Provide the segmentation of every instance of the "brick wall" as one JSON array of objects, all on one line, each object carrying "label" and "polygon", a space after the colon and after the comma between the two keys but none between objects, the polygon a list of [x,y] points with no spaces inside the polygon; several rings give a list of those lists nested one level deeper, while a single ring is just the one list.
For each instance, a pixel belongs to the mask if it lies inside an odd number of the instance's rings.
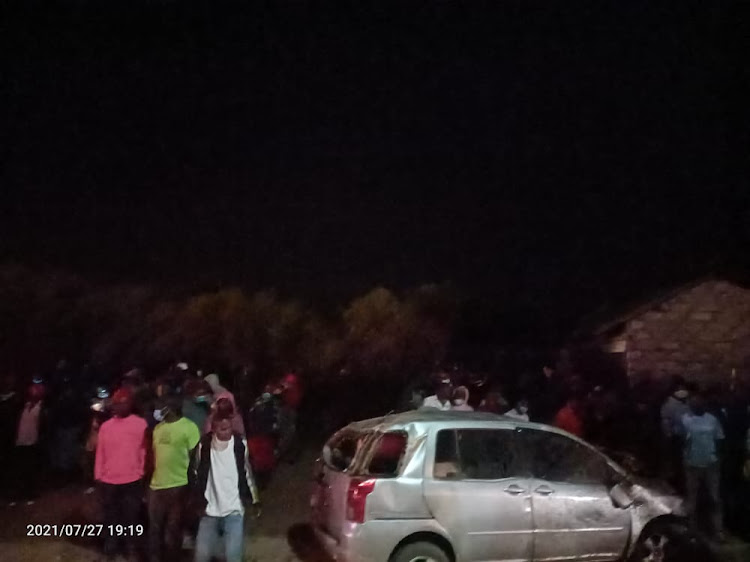
[{"label": "brick wall", "polygon": [[628,375],[650,374],[654,376],[666,376],[679,373],[696,382],[718,382],[728,380],[733,367],[742,375],[747,375],[746,370],[750,360],[750,291],[724,281],[709,281],[696,286],[628,321],[625,329],[626,345],[626,362]]}]

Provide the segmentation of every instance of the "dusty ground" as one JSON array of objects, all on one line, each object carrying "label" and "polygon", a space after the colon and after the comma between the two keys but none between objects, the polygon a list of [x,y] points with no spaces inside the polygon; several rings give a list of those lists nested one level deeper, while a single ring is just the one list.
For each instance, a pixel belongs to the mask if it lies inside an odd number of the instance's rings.
[{"label": "dusty ground", "polygon": [[[314,453],[310,452],[293,465],[281,464],[264,495],[262,515],[259,520],[247,521],[246,560],[254,562],[289,562],[302,560],[306,562],[329,562],[316,546],[306,522]],[[0,560],[12,562],[65,561],[93,562],[103,559],[95,539],[62,539],[43,537],[26,537],[26,524],[55,524],[96,522],[99,516],[95,496],[83,494],[83,488],[72,486],[63,490],[47,494],[32,506],[18,505],[11,507],[5,504],[0,505]],[[190,552],[185,552],[185,560],[191,560]]]}]

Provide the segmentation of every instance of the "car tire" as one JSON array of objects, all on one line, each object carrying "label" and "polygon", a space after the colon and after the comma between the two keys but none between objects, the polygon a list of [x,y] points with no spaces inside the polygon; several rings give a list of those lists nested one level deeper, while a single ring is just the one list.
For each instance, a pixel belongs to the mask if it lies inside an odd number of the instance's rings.
[{"label": "car tire", "polygon": [[389,562],[452,562],[447,553],[440,547],[432,542],[421,541],[405,545],[399,548],[390,558]]},{"label": "car tire", "polygon": [[685,522],[673,520],[657,522],[645,528],[634,549],[630,562],[709,562],[713,559],[707,546],[690,528]]}]

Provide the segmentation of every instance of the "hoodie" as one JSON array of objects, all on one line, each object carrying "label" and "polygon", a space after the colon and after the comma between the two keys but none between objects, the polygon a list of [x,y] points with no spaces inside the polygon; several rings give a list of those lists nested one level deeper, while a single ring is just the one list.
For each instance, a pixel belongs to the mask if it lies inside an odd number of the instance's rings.
[{"label": "hoodie", "polygon": [[459,395],[463,396],[463,403],[459,403],[457,398],[454,399],[452,410],[457,411],[474,411],[474,408],[468,404],[470,396],[469,390],[464,386],[460,386],[455,389],[454,396]]}]

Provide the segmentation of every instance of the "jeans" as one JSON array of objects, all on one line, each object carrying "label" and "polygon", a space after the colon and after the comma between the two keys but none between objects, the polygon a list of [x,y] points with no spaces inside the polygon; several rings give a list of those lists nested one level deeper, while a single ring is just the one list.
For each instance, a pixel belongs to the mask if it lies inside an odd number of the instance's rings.
[{"label": "jeans", "polygon": [[196,541],[195,562],[209,562],[213,557],[222,554],[215,551],[221,535],[224,548],[223,554],[226,562],[242,562],[243,558],[244,529],[243,522],[243,515],[237,512],[224,517],[203,516],[200,522]]},{"label": "jeans", "polygon": [[696,467],[686,466],[685,471],[685,477],[687,492],[687,507],[689,515],[696,521],[696,511],[699,491],[702,483],[705,484],[711,503],[711,521],[714,532],[723,532],[723,526],[722,507],[720,497],[720,468],[718,462],[706,467]]},{"label": "jeans", "polygon": [[[105,526],[120,524],[124,526],[137,524],[143,489],[141,480],[130,483],[117,485],[104,483],[99,483],[99,491]],[[117,552],[119,538],[115,532],[111,534],[106,532],[104,543],[104,551],[106,556],[113,558]],[[135,554],[138,549],[139,537],[126,535],[121,537],[126,549],[126,554]]]},{"label": "jeans", "polygon": [[150,562],[159,562],[163,560],[169,562],[178,561],[180,556],[182,541],[182,519],[187,490],[187,485],[178,487],[155,490],[150,490],[148,506],[149,522],[149,537],[148,542],[149,558]]}]

